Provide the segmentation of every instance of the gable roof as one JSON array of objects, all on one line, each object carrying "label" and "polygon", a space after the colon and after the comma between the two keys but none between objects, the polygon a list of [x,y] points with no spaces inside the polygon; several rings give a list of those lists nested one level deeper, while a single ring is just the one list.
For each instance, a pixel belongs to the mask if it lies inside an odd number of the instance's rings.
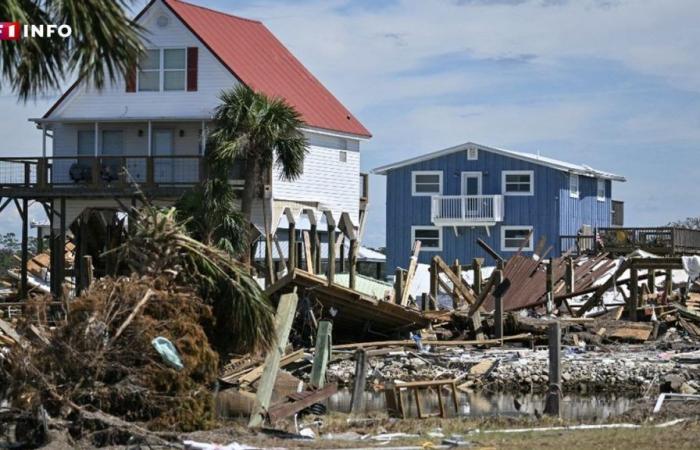
[{"label": "gable roof", "polygon": [[[161,0],[182,22],[239,81],[253,89],[264,93],[269,96],[283,98],[301,114],[303,120],[309,127],[344,133],[360,137],[370,138],[371,134],[291,53],[261,22],[235,16],[178,0]],[[48,117],[74,87],[74,84],[43,117]],[[153,0],[138,14],[137,19],[156,2]]]},{"label": "gable roof", "polygon": [[391,170],[414,164],[420,162],[429,160],[460,151],[465,151],[469,148],[477,148],[481,151],[485,151],[556,169],[564,172],[616,181],[626,181],[625,177],[618,175],[594,169],[589,166],[570,163],[555,159],[534,154],[487,146],[472,142],[469,142],[459,145],[430,153],[373,169],[371,173],[385,175]]}]

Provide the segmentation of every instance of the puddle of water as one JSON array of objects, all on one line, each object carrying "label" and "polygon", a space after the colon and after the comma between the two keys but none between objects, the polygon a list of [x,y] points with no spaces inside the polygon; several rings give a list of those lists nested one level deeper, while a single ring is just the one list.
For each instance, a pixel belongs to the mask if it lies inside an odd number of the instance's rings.
[{"label": "puddle of water", "polygon": [[[542,413],[545,402],[545,396],[537,394],[527,394],[517,395],[501,393],[492,393],[474,392],[469,394],[458,391],[459,417],[478,417],[532,415],[537,410]],[[561,414],[563,419],[605,419],[622,414],[632,406],[634,399],[628,397],[565,395],[561,404]],[[350,389],[344,389],[329,398],[327,406],[329,410],[350,413],[352,395]],[[386,407],[384,392],[365,392],[365,413],[385,411]],[[425,414],[440,412],[436,391],[429,391],[423,390],[420,395],[421,399],[421,411]],[[415,398],[404,391],[402,395],[404,406],[408,405],[409,417],[417,417]],[[454,417],[455,413],[451,394],[444,391],[443,398],[448,415]],[[516,408],[516,399],[521,409]]]}]

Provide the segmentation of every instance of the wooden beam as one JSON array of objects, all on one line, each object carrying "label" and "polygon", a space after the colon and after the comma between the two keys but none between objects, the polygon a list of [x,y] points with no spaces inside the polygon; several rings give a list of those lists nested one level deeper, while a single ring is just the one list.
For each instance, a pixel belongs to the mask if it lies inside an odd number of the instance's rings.
[{"label": "wooden beam", "polygon": [[627,260],[622,262],[613,275],[603,284],[597,287],[590,299],[576,311],[577,317],[581,317],[594,306],[599,303],[602,296],[607,290],[616,285],[616,281],[629,267],[629,260]]},{"label": "wooden beam", "polygon": [[413,245],[412,254],[410,258],[409,265],[404,286],[399,304],[403,306],[408,305],[411,284],[415,275],[418,263],[418,258],[420,253],[421,245],[421,241],[416,240]]},{"label": "wooden beam", "polygon": [[481,239],[477,239],[477,244],[484,249],[484,251],[497,261],[506,261],[500,255]]},{"label": "wooden beam", "polygon": [[359,245],[357,239],[350,239],[349,258],[349,287],[354,290],[356,288],[357,268],[357,256]]},{"label": "wooden beam", "polygon": [[473,285],[472,287],[476,295],[479,296],[481,292],[483,283],[482,270],[483,258],[474,258],[472,262],[473,278]]},{"label": "wooden beam", "polygon": [[251,429],[259,427],[263,424],[265,417],[265,413],[269,408],[273,390],[281,359],[287,344],[298,302],[298,295],[294,292],[289,294],[284,294],[280,298],[275,318],[275,328],[276,342],[275,346],[267,355],[264,368],[258,389],[254,405],[248,425]]},{"label": "wooden beam", "polygon": [[367,355],[364,349],[360,348],[355,352],[355,363],[356,361],[355,369],[351,405],[351,414],[359,414],[363,412],[365,404],[364,395],[367,371]]},{"label": "wooden beam", "polygon": [[314,356],[310,380],[310,385],[315,388],[322,388],[325,383],[325,378],[328,361],[330,360],[332,352],[332,321],[322,320],[319,323],[315,346]]},{"label": "wooden beam", "polygon": [[434,259],[440,271],[444,273],[456,288],[460,295],[470,304],[476,303],[476,299],[471,289],[464,282],[462,278],[455,275],[452,270],[440,257],[436,255]]},{"label": "wooden beam", "polygon": [[314,266],[312,245],[310,236],[309,231],[305,230],[302,233],[306,264],[306,269],[310,274],[314,274]]},{"label": "wooden beam", "polygon": [[628,301],[627,306],[628,319],[632,321],[637,321],[637,308],[639,305],[639,286],[638,269],[634,267],[630,269],[630,297]]}]

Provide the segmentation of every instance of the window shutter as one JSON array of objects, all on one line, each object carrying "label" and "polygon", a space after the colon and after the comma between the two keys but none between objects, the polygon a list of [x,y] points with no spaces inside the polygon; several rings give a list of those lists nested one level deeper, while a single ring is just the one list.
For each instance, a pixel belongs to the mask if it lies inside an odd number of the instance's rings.
[{"label": "window shutter", "polygon": [[125,77],[126,83],[126,92],[135,92],[136,90],[136,66],[134,65],[129,68]]},{"label": "window shutter", "polygon": [[187,47],[187,91],[197,91],[198,75],[198,47]]}]

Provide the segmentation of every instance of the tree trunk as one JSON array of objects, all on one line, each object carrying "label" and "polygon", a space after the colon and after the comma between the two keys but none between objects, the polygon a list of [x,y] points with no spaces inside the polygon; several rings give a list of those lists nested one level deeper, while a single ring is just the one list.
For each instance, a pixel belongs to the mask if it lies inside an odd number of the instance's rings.
[{"label": "tree trunk", "polygon": [[252,219],[252,209],[256,194],[259,181],[258,173],[259,168],[256,160],[250,158],[246,160],[246,169],[244,177],[244,188],[241,197],[241,212],[248,222],[250,226],[246,238],[246,248],[242,256],[242,262],[251,266],[252,258],[252,228],[253,224]]}]

